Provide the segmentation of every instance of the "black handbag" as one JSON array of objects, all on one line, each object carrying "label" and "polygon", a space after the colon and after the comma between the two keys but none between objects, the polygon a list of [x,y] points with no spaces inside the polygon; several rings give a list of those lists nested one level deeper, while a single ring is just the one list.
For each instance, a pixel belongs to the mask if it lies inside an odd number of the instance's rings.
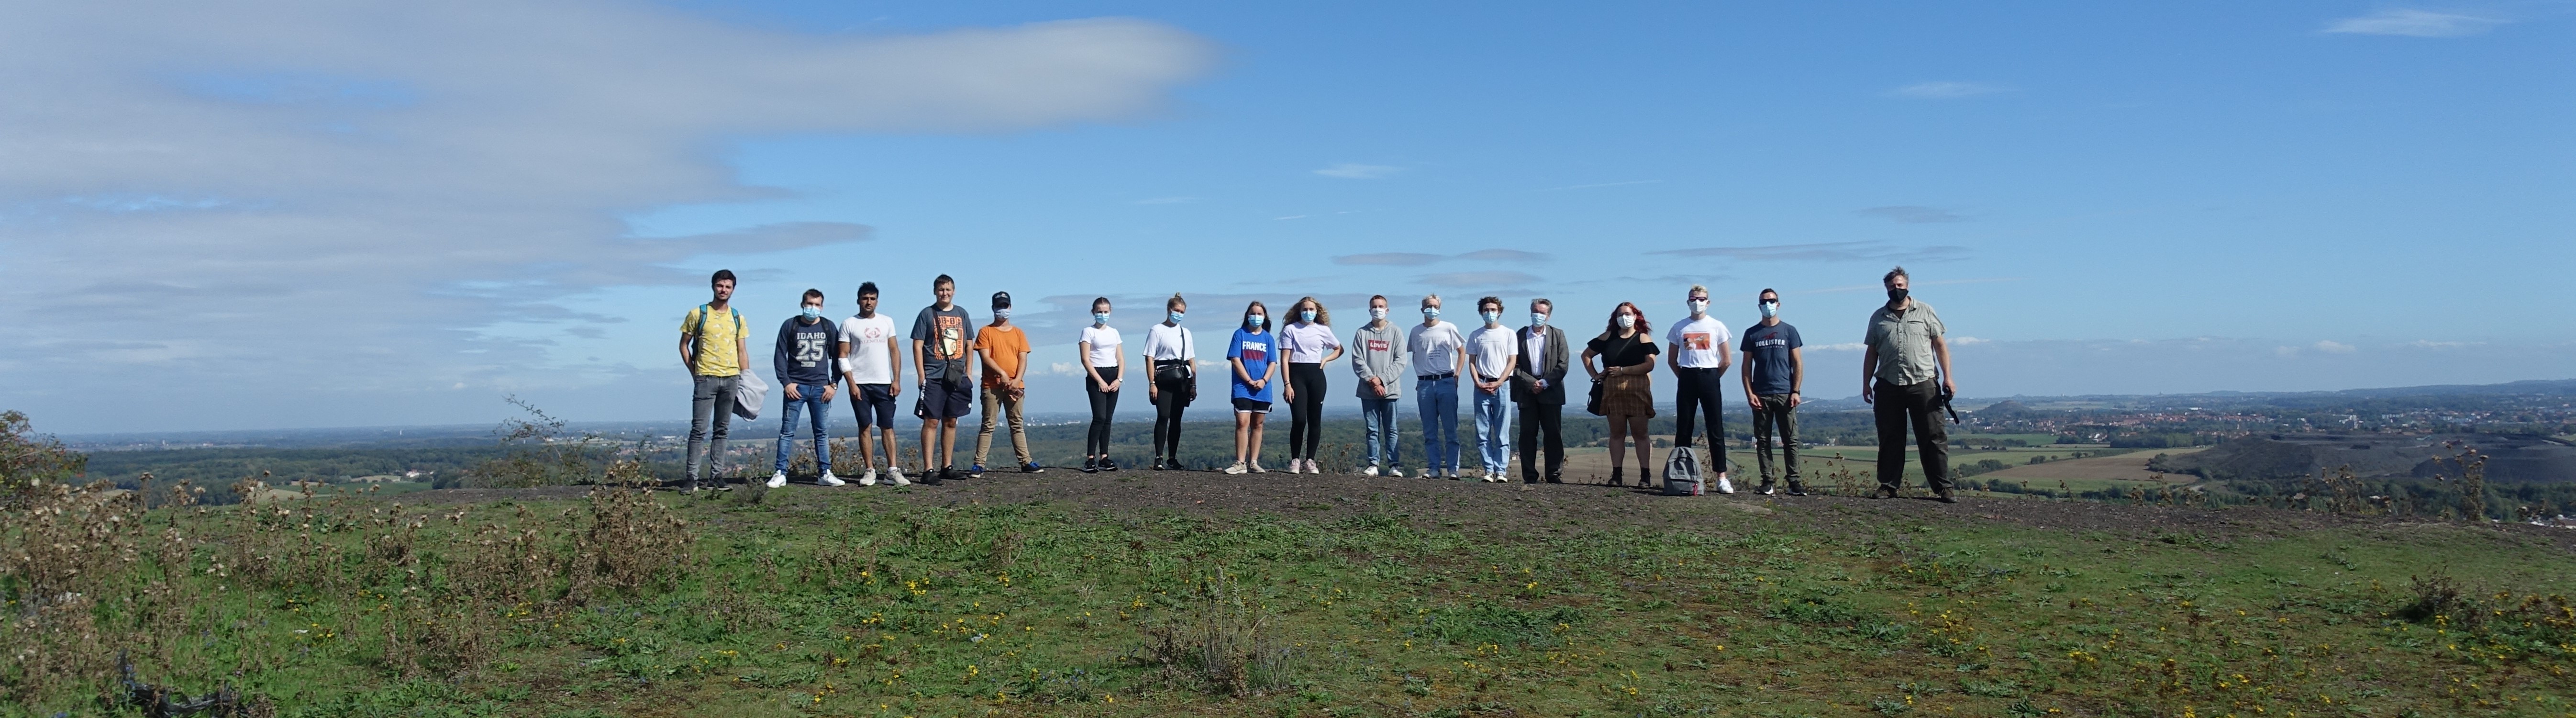
[{"label": "black handbag", "polygon": [[1190,359],[1193,355],[1191,348],[1192,334],[1183,329],[1184,346],[1181,359],[1158,362],[1155,368],[1155,382],[1160,383],[1179,382],[1179,402],[1181,406],[1187,406],[1193,403],[1197,397],[1198,389],[1195,375],[1194,360]]},{"label": "black handbag", "polygon": [[1587,403],[1585,409],[1588,413],[1598,416],[1604,416],[1602,408],[1603,390],[1603,381],[1596,376],[1592,381]]}]

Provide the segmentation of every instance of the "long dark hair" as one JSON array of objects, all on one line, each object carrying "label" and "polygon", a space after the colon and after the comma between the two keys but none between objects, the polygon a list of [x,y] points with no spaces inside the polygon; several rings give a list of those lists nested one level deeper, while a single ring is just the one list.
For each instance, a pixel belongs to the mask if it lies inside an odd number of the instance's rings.
[{"label": "long dark hair", "polygon": [[1617,338],[1621,329],[1616,321],[1618,314],[1624,309],[1635,315],[1633,328],[1638,334],[1651,337],[1651,327],[1641,309],[1631,302],[1622,302],[1614,308],[1609,317],[1605,331],[1599,338],[1604,339],[1610,339]]},{"label": "long dark hair", "polygon": [[[1262,302],[1256,300],[1249,303],[1244,312],[1245,317],[1241,324],[1243,330],[1256,332],[1265,331],[1269,317],[1266,307]],[[1255,310],[1259,310],[1261,314],[1265,319],[1265,328],[1257,329],[1251,325],[1249,320]]]}]

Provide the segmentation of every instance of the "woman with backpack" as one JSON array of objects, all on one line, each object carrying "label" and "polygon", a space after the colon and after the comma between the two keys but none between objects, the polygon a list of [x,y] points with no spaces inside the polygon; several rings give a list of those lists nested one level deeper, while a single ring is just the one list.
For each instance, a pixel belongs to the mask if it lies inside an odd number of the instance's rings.
[{"label": "woman with backpack", "polygon": [[[1651,377],[1659,349],[1652,339],[1652,328],[1634,303],[1623,302],[1614,309],[1604,333],[1589,341],[1580,359],[1594,382],[1591,413],[1607,417],[1611,466],[1610,486],[1624,486],[1624,444],[1629,437],[1636,440],[1635,454],[1640,467],[1639,487],[1652,487],[1648,422],[1655,414]],[[1599,357],[1604,368],[1595,368],[1595,357]]]}]

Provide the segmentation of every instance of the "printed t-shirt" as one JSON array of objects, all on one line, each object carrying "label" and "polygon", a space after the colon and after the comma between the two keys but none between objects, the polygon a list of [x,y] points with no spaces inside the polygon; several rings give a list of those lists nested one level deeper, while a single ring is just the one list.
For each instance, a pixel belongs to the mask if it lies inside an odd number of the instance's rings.
[{"label": "printed t-shirt", "polygon": [[1768,327],[1758,323],[1749,326],[1740,345],[1752,364],[1746,370],[1751,372],[1752,392],[1758,395],[1780,395],[1790,393],[1794,388],[1792,351],[1804,345],[1797,330],[1787,322],[1782,322]]},{"label": "printed t-shirt", "polygon": [[855,314],[841,322],[842,342],[849,344],[849,355],[842,360],[843,370],[850,373],[852,380],[859,384],[891,384],[893,377],[889,344],[894,338],[894,323],[890,316],[879,313],[865,318]]},{"label": "printed t-shirt", "polygon": [[1231,398],[1268,402],[1274,401],[1278,381],[1265,381],[1260,390],[1255,391],[1243,380],[1242,376],[1263,377],[1268,372],[1277,350],[1277,336],[1270,332],[1254,333],[1238,328],[1234,332],[1228,345],[1227,358],[1242,360],[1243,370],[1240,374],[1229,371],[1232,387]]},{"label": "printed t-shirt", "polygon": [[975,348],[983,353],[983,385],[988,389],[999,389],[1006,385],[1008,377],[1020,374],[1024,367],[1025,355],[1030,349],[1025,333],[1013,325],[985,326],[975,339]]},{"label": "printed t-shirt", "polygon": [[[704,328],[705,335],[698,338],[697,347],[692,357],[692,372],[702,376],[738,376],[743,368],[737,350],[742,334],[738,312],[729,308],[706,318]],[[700,316],[707,308],[703,305],[686,312],[680,329],[683,334],[690,334],[699,331]]]},{"label": "printed t-shirt", "polygon": [[1687,368],[1714,368],[1724,363],[1724,346],[1729,340],[1730,332],[1724,323],[1711,316],[1704,316],[1698,320],[1685,319],[1671,326],[1667,331],[1666,342],[1674,347],[1678,365]]},{"label": "printed t-shirt", "polygon": [[966,357],[976,336],[976,331],[967,312],[953,303],[948,310],[940,310],[934,305],[921,310],[909,335],[910,339],[923,342],[923,380],[940,380],[964,376],[966,369]]}]

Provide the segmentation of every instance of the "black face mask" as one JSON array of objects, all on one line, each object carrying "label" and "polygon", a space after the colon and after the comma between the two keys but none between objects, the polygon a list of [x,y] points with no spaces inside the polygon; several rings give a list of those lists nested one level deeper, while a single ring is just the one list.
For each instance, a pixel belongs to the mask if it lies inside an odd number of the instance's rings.
[{"label": "black face mask", "polygon": [[1908,296],[1908,290],[1904,288],[1892,288],[1887,291],[1889,302],[1892,305],[1904,302]]}]

